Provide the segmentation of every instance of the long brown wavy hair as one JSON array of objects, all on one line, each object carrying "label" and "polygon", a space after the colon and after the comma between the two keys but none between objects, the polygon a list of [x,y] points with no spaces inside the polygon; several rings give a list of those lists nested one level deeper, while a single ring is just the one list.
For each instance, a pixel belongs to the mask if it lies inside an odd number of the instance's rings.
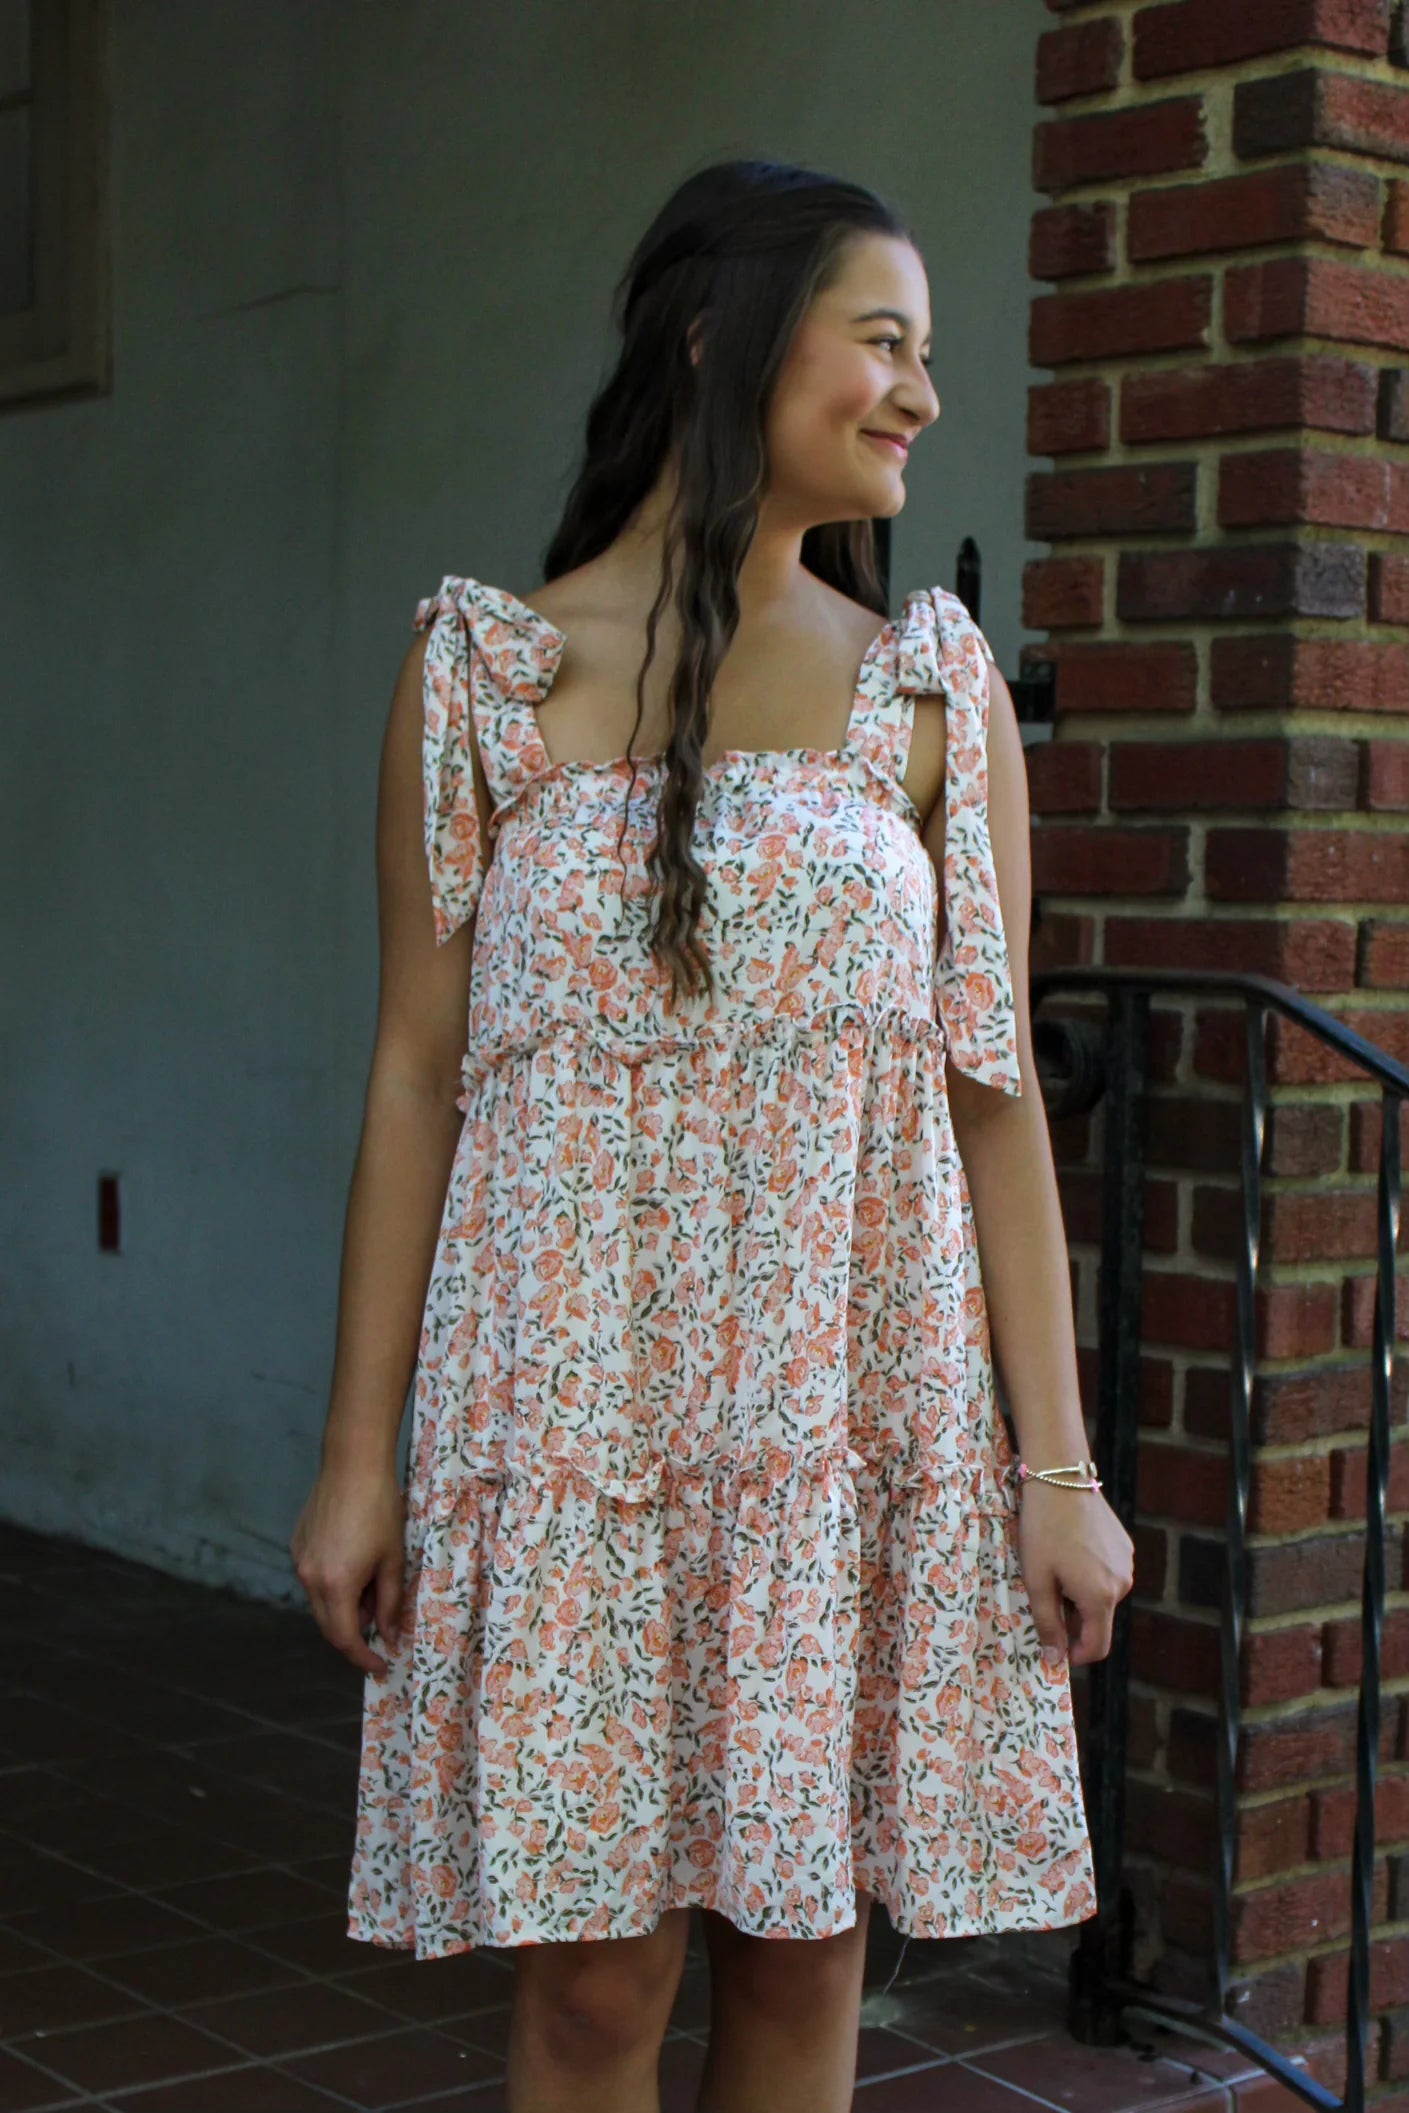
[{"label": "long brown wavy hair", "polygon": [[[795,330],[812,302],[840,275],[847,238],[863,231],[916,240],[897,212],[867,188],[792,164],[738,159],[706,167],[683,181],[642,235],[613,294],[613,320],[623,339],[616,365],[590,404],[583,460],[542,563],[545,581],[583,565],[613,544],[676,455],[677,490],[665,527],[662,568],[636,688],[638,731],[659,618],[673,592],[682,641],[668,692],[669,733],[650,868],[659,896],[650,950],[670,974],[669,1011],[681,991],[716,993],[712,968],[697,931],[709,883],[691,845],[704,779],[702,759],[714,678],[739,622],[738,575],[755,533],[766,477],[765,427],[772,392]],[[866,519],[816,525],[804,534],[800,556],[809,571],[884,618],[889,610],[877,560],[875,523]],[[707,331],[698,366],[690,355],[692,324]]]}]

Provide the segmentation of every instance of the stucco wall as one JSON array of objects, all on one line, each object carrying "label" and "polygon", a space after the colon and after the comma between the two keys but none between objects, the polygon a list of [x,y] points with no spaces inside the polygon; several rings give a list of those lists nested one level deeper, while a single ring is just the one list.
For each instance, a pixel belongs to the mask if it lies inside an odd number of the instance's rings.
[{"label": "stucco wall", "polygon": [[[376,944],[372,837],[378,743],[416,600],[456,570],[529,593],[571,471],[582,416],[607,354],[608,292],[640,227],[689,168],[737,152],[810,160],[890,192],[915,222],[930,271],[941,421],[917,455],[896,532],[893,589],[952,580],[959,537],[974,533],[985,555],[984,625],[1006,672],[1016,673],[1021,574],[1033,64],[1040,0],[876,0],[854,6],[471,4],[261,0],[199,10],[130,0],[112,11],[113,392],[97,400],[17,408],[0,417],[0,619],[7,707],[0,836],[7,971],[0,1138],[6,1294],[0,1308],[0,1512],[178,1569],[294,1597],[286,1540],[315,1465],[332,1351],[340,1238],[375,1014]],[[98,1253],[95,1185],[109,1169],[123,1181],[123,1253]]]}]

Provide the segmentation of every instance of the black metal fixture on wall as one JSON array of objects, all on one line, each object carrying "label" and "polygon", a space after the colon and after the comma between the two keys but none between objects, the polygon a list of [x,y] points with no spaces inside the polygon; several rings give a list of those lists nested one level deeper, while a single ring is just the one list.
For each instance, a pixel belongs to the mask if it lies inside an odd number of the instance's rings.
[{"label": "black metal fixture on wall", "polygon": [[[1007,679],[1019,724],[1051,725],[1055,718],[1056,667],[1053,661],[1033,662],[1028,672]],[[965,536],[960,544],[955,569],[955,592],[976,624],[981,622],[982,557],[978,546],[973,536]]]},{"label": "black metal fixture on wall", "polygon": [[972,536],[966,536],[961,543],[956,560],[955,592],[975,623],[981,623],[982,560],[976,541]]},{"label": "black metal fixture on wall", "polygon": [[887,517],[873,517],[876,561],[888,610],[890,606],[891,582],[891,518]]}]

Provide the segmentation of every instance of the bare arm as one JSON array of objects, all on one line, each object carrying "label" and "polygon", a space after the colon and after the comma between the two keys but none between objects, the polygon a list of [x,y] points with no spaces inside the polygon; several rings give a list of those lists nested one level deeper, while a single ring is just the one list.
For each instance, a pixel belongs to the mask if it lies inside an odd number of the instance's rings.
[{"label": "bare arm", "polygon": [[463,1117],[455,1105],[466,1038],[473,918],[440,947],[435,944],[430,887],[423,842],[421,762],[423,633],[406,655],[392,701],[381,757],[377,835],[381,967],[378,1017],[361,1131],[346,1215],[331,1401],[323,1445],[323,1460],[378,1472],[393,1465],[404,1404],[414,1372],[424,1305],[440,1221]]},{"label": "bare arm", "polygon": [[[946,1064],[946,1085],[955,1133],[972,1199],[992,1344],[1022,1455],[1036,1468],[1061,1465],[1083,1458],[1090,1449],[1081,1409],[1066,1239],[1047,1123],[1031,1042],[1028,941],[1031,913],[1031,879],[1026,765],[1012,696],[1000,671],[989,665],[988,818],[1013,990],[1022,1095],[1015,1098]],[[926,832],[926,844],[942,878],[944,803],[941,796]]]},{"label": "bare arm", "polygon": [[[473,917],[437,947],[424,839],[421,763],[423,666],[428,639],[422,634],[407,652],[393,694],[381,755],[376,848],[379,898],[380,976],[378,1017],[362,1124],[346,1210],[333,1370],[320,1473],[290,1542],[297,1571],[327,1638],[364,1670],[385,1670],[385,1663],[361,1640],[360,1627],[373,1616],[384,1639],[394,1635],[400,1610],[404,1510],[394,1470],[398,1437],[414,1369],[435,1246],[463,1118],[456,1104],[466,1040]],[[471,740],[476,800],[486,835],[491,802]]]},{"label": "bare arm", "polygon": [[[971,1195],[993,1354],[1001,1374],[1022,1458],[1035,1468],[1066,1465],[1088,1455],[1089,1443],[1081,1410],[1065,1229],[1031,1040],[1028,951],[1031,893],[1027,774],[1016,714],[1006,682],[990,663],[987,767],[989,832],[1011,973],[1022,1094],[1013,1097],[946,1065],[946,1084],[957,1143]],[[1034,1621],[1049,1662],[1090,1662],[1109,1653],[1115,1607],[1133,1583],[1133,1543],[1100,1492],[1064,1490],[1030,1480],[1024,1483],[1018,1548]],[[926,844],[943,875],[942,834],[937,852],[927,827]],[[1066,1623],[1064,1599],[1075,1609],[1074,1627]],[[943,799],[933,827],[943,828]]]}]

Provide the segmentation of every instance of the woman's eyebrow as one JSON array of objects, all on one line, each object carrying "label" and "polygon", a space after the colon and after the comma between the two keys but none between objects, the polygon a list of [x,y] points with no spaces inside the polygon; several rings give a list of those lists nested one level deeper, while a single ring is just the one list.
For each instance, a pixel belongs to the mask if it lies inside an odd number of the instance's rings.
[{"label": "woman's eyebrow", "polygon": [[876,308],[855,316],[853,322],[858,324],[880,319],[888,319],[897,322],[903,330],[908,331],[913,327],[912,320],[905,312],[887,308]]}]

